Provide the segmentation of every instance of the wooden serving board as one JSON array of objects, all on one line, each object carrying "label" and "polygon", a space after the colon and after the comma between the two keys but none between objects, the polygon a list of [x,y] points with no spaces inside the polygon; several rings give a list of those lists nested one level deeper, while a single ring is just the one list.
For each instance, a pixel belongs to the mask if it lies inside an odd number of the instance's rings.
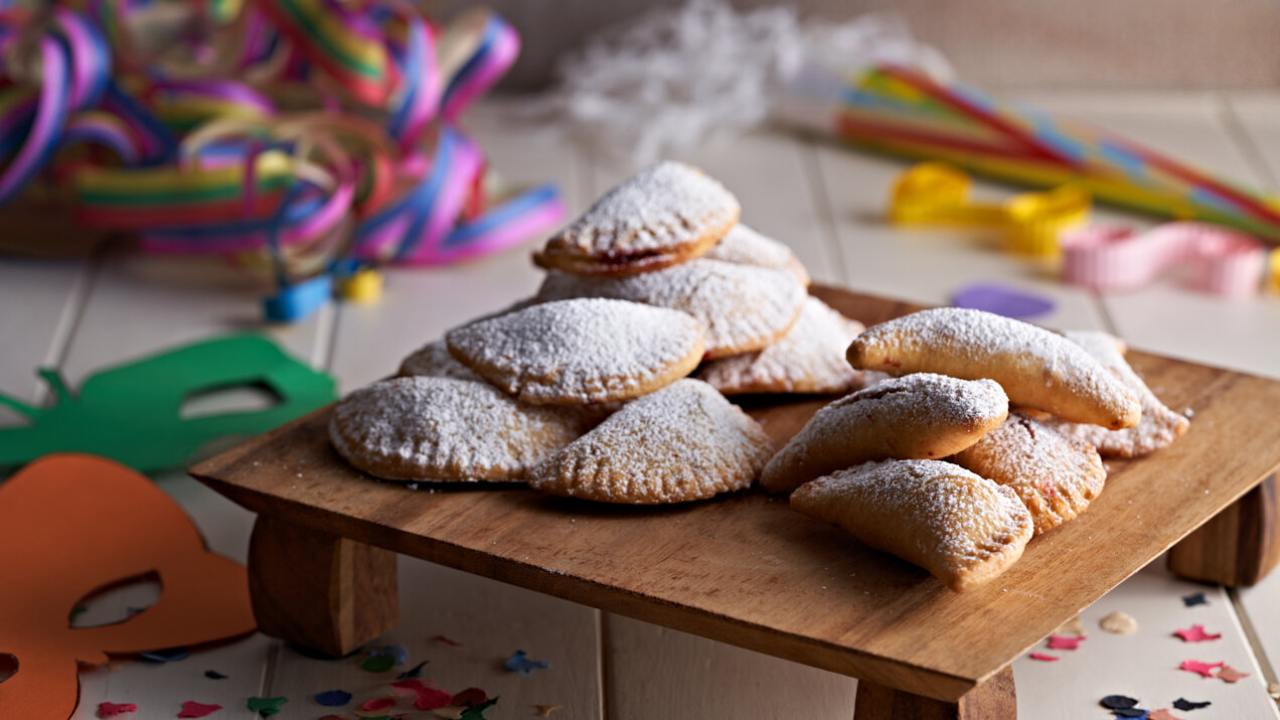
[{"label": "wooden serving board", "polygon": [[[622,614],[940,700],[956,700],[1245,493],[1280,466],[1280,382],[1135,351],[1129,361],[1169,407],[1194,411],[1190,432],[1172,447],[1140,461],[1111,463],[1106,489],[1082,517],[1031,542],[1020,562],[994,582],[963,594],[952,593],[920,569],[859,544],[846,534],[788,510],[787,501],[751,491],[691,505],[648,508],[603,506],[549,497],[519,487],[478,487],[425,491],[374,480],[350,468],[329,446],[326,429],[330,411],[324,409],[197,465],[191,473],[245,508],[298,524]],[[813,288],[814,295],[868,325],[918,309],[912,305],[831,288]],[[749,408],[779,443],[796,432],[825,399]]]}]

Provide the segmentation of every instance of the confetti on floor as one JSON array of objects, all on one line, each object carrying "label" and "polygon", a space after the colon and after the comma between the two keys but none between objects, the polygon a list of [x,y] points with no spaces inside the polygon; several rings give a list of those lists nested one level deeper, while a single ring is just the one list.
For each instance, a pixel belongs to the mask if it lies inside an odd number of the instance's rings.
[{"label": "confetti on floor", "polygon": [[394,697],[380,697],[367,700],[360,704],[358,709],[362,711],[381,711],[396,707],[397,703]]},{"label": "confetti on floor", "polygon": [[215,670],[206,670],[204,673],[204,677],[213,680],[220,680],[227,679],[229,676]]},{"label": "confetti on floor", "polygon": [[1060,658],[1056,656],[1036,652],[1032,652],[1028,656],[1031,660],[1043,662],[1057,662]]},{"label": "confetti on floor", "polygon": [[542,718],[550,717],[554,713],[562,709],[563,706],[556,704],[534,704],[535,716]]},{"label": "confetti on floor", "polygon": [[453,647],[459,647],[463,644],[444,635],[436,635],[431,639],[436,642]]},{"label": "confetti on floor", "polygon": [[450,693],[440,689],[432,687],[420,680],[415,678],[401,680],[391,683],[392,688],[410,691],[414,697],[414,707],[419,710],[433,710],[452,705],[462,705],[452,701]]},{"label": "confetti on floor", "polygon": [[1081,618],[1078,616],[1058,627],[1057,634],[1083,636],[1086,634]]},{"label": "confetti on floor", "polygon": [[1054,634],[1049,636],[1047,643],[1047,649],[1074,651],[1078,649],[1081,642],[1086,639],[1083,635],[1079,636],[1066,636]]},{"label": "confetti on floor", "polygon": [[1138,720],[1145,720],[1149,718],[1148,711],[1140,708],[1130,708],[1128,709],[1117,709],[1112,711],[1112,716],[1120,718],[1126,718]]},{"label": "confetti on floor", "polygon": [[246,700],[246,708],[262,717],[270,717],[279,713],[282,708],[281,706],[287,702],[287,698],[282,696],[280,697],[251,697]]},{"label": "confetti on floor", "polygon": [[510,658],[504,662],[504,667],[509,671],[514,672],[518,672],[523,675],[530,675],[534,669],[547,669],[551,666],[548,661],[530,659],[524,650],[517,649]]},{"label": "confetti on floor", "polygon": [[208,716],[222,708],[220,704],[207,704],[194,701],[184,701],[177,716],[179,718],[202,718]]},{"label": "confetti on floor", "polygon": [[329,707],[338,707],[343,706],[351,702],[353,696],[349,692],[339,689],[334,689],[317,693],[313,698],[317,704]]},{"label": "confetti on floor", "polygon": [[1205,678],[1210,678],[1214,677],[1214,670],[1224,666],[1224,662],[1208,663],[1196,660],[1184,660],[1179,666],[1179,670],[1195,673]]},{"label": "confetti on floor", "polygon": [[138,708],[136,704],[132,703],[124,703],[100,702],[97,708],[96,717],[101,719],[104,718],[112,718],[123,714],[136,712]]},{"label": "confetti on floor", "polygon": [[1189,711],[1201,709],[1208,707],[1212,704],[1210,701],[1191,701],[1181,697],[1173,702],[1173,707],[1182,711]]},{"label": "confetti on floor", "polygon": [[1195,624],[1188,628],[1176,630],[1173,634],[1181,639],[1185,642],[1200,642],[1218,640],[1223,636],[1219,633],[1207,633],[1203,625]]},{"label": "confetti on floor", "polygon": [[189,657],[189,651],[184,647],[178,647],[141,653],[139,656],[142,660],[153,663],[164,663],[181,661]]},{"label": "confetti on floor", "polygon": [[1250,675],[1240,671],[1228,665],[1223,664],[1217,673],[1216,677],[1226,683],[1233,684]]},{"label": "confetti on floor", "polygon": [[1123,695],[1109,695],[1104,697],[1100,700],[1100,704],[1104,707],[1110,710],[1123,709],[1128,709],[1136,707],[1140,700]]},{"label": "confetti on floor", "polygon": [[1167,709],[1162,708],[1152,711],[1148,716],[1148,720],[1182,720],[1182,719],[1174,715]]},{"label": "confetti on floor", "polygon": [[403,645],[397,644],[391,644],[391,645],[371,647],[368,651],[369,656],[387,656],[393,659],[395,665],[401,665],[408,662],[408,650]]},{"label": "confetti on floor", "polygon": [[1200,605],[1208,605],[1208,601],[1204,592],[1198,592],[1189,595],[1183,596],[1182,599],[1185,607],[1192,607]]},{"label": "confetti on floor", "polygon": [[368,655],[362,662],[360,666],[362,670],[373,673],[380,673],[389,671],[394,667],[395,663],[394,657],[387,655]]},{"label": "confetti on floor", "polygon": [[424,660],[411,668],[401,673],[397,677],[398,680],[417,678],[421,676],[423,670],[429,661]]},{"label": "confetti on floor", "polygon": [[470,687],[463,690],[454,695],[450,700],[450,704],[462,706],[473,706],[485,703],[488,699],[487,693],[482,689],[474,687]]},{"label": "confetti on floor", "polygon": [[1138,631],[1139,627],[1135,618],[1128,614],[1120,611],[1115,611],[1103,617],[1099,622],[1099,627],[1104,631],[1112,634],[1123,635],[1130,635],[1134,634]]}]

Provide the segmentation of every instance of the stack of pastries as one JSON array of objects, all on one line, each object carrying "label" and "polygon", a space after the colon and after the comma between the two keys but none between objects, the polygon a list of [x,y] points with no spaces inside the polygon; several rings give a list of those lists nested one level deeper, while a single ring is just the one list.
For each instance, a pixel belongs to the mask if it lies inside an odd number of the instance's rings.
[{"label": "stack of pastries", "polygon": [[[723,185],[689,165],[664,161],[615,186],[533,255],[546,276],[535,296],[450,330],[404,359],[398,376],[355,391],[336,406],[329,428],[332,445],[351,465],[375,477],[415,483],[518,482],[548,493],[610,503],[651,504],[696,501],[761,483],[769,492],[788,493],[798,511],[843,526],[864,542],[921,565],[957,591],[996,576],[1019,558],[1029,539],[1077,516],[1102,489],[1106,474],[1100,456],[1135,457],[1165,446],[1186,430],[1187,419],[1166,409],[1125,363],[1122,343],[1102,333],[1055,334],[1031,325],[972,310],[942,309],[920,312],[867,329],[808,294],[808,272],[786,246],[740,223],[740,204]],[[724,397],[748,393],[845,395],[820,411],[777,453],[758,423]]]}]

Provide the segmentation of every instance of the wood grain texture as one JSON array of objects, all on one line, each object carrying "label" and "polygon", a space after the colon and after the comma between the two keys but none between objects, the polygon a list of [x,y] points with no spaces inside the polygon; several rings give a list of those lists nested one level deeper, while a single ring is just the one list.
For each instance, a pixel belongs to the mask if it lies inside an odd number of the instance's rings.
[{"label": "wood grain texture", "polygon": [[1272,475],[1173,547],[1168,556],[1168,569],[1183,578],[1235,587],[1254,585],[1266,577],[1280,559],[1280,499],[1277,495],[1277,478]]},{"label": "wood grain texture", "polygon": [[853,720],[1017,720],[1017,704],[1013,672],[1006,667],[955,702],[948,702],[906,693],[892,688],[869,682],[860,682]]},{"label": "wood grain texture", "polygon": [[254,612],[260,632],[283,639],[321,656],[344,657],[398,624],[396,553],[333,535],[312,527],[294,524],[264,513],[255,522],[249,549],[249,585]]},{"label": "wood grain texture", "polygon": [[[376,482],[350,469],[328,446],[324,410],[196,466],[192,473],[242,505],[364,542],[616,612],[937,699],[954,700],[1007,665],[1024,650],[1246,492],[1280,464],[1280,425],[1258,422],[1280,402],[1280,383],[1133,351],[1130,358],[1138,372],[1164,389],[1170,405],[1193,407],[1198,420],[1180,442],[1156,456],[1132,463],[1113,463],[1107,492],[1078,520],[1031,543],[1020,563],[993,583],[964,594],[951,593],[920,570],[859,545],[834,528],[818,526],[761,493],[742,493],[713,502],[666,508],[604,508],[536,495],[528,490],[410,492],[397,485]],[[907,304],[825,288],[818,294],[843,312],[870,324],[912,309]],[[754,408],[754,412],[775,435],[815,408],[813,404]]]}]

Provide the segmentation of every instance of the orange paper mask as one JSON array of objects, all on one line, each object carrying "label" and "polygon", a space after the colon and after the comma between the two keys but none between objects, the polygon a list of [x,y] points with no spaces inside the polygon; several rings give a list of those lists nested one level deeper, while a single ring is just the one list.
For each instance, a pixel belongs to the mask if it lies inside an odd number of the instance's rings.
[{"label": "orange paper mask", "polygon": [[[17,657],[17,673],[0,684],[0,716],[33,720],[70,717],[78,698],[77,662],[94,667],[106,663],[108,654],[127,654],[209,642],[247,633],[255,629],[245,568],[227,558],[208,552],[195,526],[179,506],[146,477],[112,461],[91,455],[46,455],[0,485],[0,651]],[[72,628],[68,617],[78,601],[98,590],[152,573],[158,576],[162,590],[155,605],[120,622],[96,627]]]}]

